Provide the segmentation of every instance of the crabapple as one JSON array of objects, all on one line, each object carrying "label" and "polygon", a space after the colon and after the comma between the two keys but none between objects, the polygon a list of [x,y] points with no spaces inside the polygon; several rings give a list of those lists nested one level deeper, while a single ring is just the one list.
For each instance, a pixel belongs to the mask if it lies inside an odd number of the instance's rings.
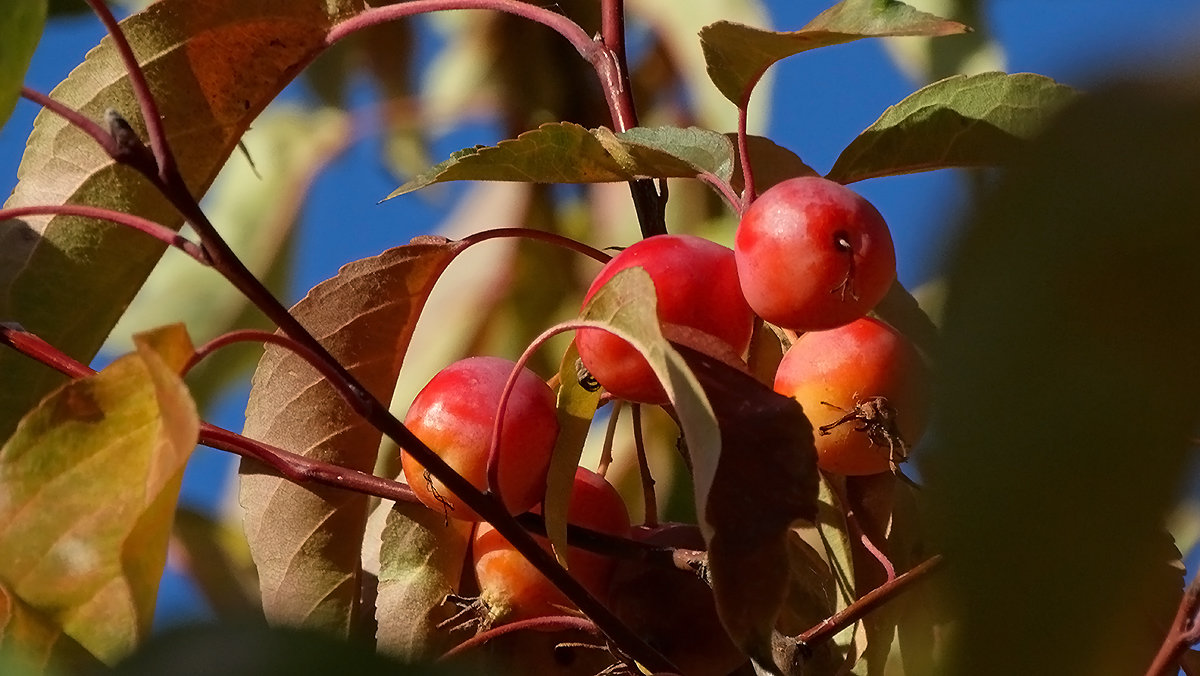
[{"label": "crabapple", "polygon": [[[655,286],[658,318],[668,339],[678,339],[706,352],[721,352],[738,360],[748,347],[753,327],[753,314],[742,295],[733,254],[727,247],[693,235],[658,235],[637,242],[615,256],[601,271],[592,283],[584,299],[585,305],[605,283],[617,273],[628,268],[641,267],[649,274]],[[662,404],[667,402],[666,393],[644,358],[624,340],[600,329],[582,329],[577,333],[576,343],[582,362],[596,380],[614,396],[636,402]]]},{"label": "crabapple", "polygon": [[[472,559],[480,593],[480,603],[489,613],[484,625],[542,616],[563,614],[562,608],[572,607],[566,597],[535,568],[497,531],[489,524],[480,522],[473,540]],[[599,474],[581,467],[576,472],[568,508],[568,523],[615,536],[627,536],[631,528],[629,514],[619,493]],[[568,570],[588,591],[600,598],[604,598],[615,563],[611,557],[570,547],[567,556]],[[549,551],[549,541],[539,537],[540,544]]]},{"label": "crabapple", "polygon": [[845,186],[820,177],[806,176],[786,180],[767,190],[745,210],[735,236],[735,256],[743,293],[753,310],[767,322],[798,331],[824,330],[840,326],[866,315],[884,296],[896,278],[895,250],[888,227],[879,212],[866,200]]},{"label": "crabapple", "polygon": [[[416,396],[405,418],[405,425],[425,444],[461,475],[482,491],[487,485],[487,463],[500,397],[515,363],[503,358],[476,356],[455,362],[436,374]],[[544,494],[546,474],[558,431],[555,396],[550,387],[531,371],[524,369],[518,377],[507,403],[498,452],[499,492],[507,509],[512,513],[521,513],[541,501]],[[406,480],[418,499],[430,508],[460,519],[478,521],[480,517],[427,472],[417,460],[406,452],[401,459]]]},{"label": "crabapple", "polygon": [[873,318],[863,318],[836,329],[804,333],[788,351],[779,365],[774,382],[775,391],[796,399],[813,425],[819,468],[831,472],[846,475],[866,475],[887,471],[906,458],[908,449],[917,442],[924,429],[928,409],[927,378],[921,356],[906,338],[886,324]]}]

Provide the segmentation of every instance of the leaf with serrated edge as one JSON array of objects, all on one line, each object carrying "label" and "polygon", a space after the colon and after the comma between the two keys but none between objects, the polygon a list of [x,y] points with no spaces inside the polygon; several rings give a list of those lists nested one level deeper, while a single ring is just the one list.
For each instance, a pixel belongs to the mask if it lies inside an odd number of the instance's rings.
[{"label": "leaf with serrated edge", "polygon": [[395,503],[387,514],[380,552],[379,586],[376,605],[377,649],[408,661],[432,660],[454,645],[455,637],[449,629],[438,629],[437,625],[456,613],[453,605],[441,603],[446,595],[458,592],[473,524],[459,519],[446,519],[443,514],[414,503]]},{"label": "leaf with serrated edge", "polygon": [[138,351],[120,358],[100,373],[65,384],[28,413],[0,454],[0,584],[105,662],[112,663],[131,650],[149,632],[183,469],[198,438],[199,418],[178,372],[192,349],[181,326],[173,326],[139,341]]},{"label": "leaf with serrated edge", "polygon": [[921,35],[930,36],[947,35],[966,32],[968,28],[957,22],[947,20],[922,12],[895,0],[845,0],[820,14],[799,31],[776,32],[722,20],[705,27],[700,33],[709,76],[721,92],[735,105],[744,106],[748,101],[753,87],[769,66],[782,59],[809,50],[872,37]]},{"label": "leaf with serrated edge", "polygon": [[47,11],[47,0],[18,0],[0,4],[0,127],[4,126],[12,112],[19,97],[25,73],[43,30]]},{"label": "leaf with serrated edge", "polygon": [[[349,630],[359,589],[360,559],[368,502],[366,495],[324,487],[299,486],[276,475],[259,462],[243,460],[240,499],[245,511],[246,533],[259,574],[264,611],[271,622],[312,627],[343,635]],[[334,277],[316,286],[291,311],[375,397],[388,402],[414,327],[434,282],[462,244],[441,240],[428,240],[391,249],[377,256],[349,263]],[[367,472],[373,469],[382,434],[353,412],[326,380],[296,354],[276,346],[268,346],[254,376],[244,433],[250,437],[311,458]]]},{"label": "leaf with serrated edge", "polygon": [[570,121],[544,124],[515,138],[502,141],[495,146],[477,146],[455,152],[449,158],[396,189],[385,200],[437,183],[460,180],[505,181],[541,183],[588,183],[623,182],[643,178],[689,178],[705,171],[730,177],[733,163],[732,147],[720,134],[697,128],[635,128],[617,135],[603,127],[592,131]]},{"label": "leaf with serrated edge", "polygon": [[[667,394],[678,416],[692,461],[697,513],[701,514],[716,476],[721,448],[720,433],[714,413],[698,381],[680,354],[664,337],[656,312],[656,299],[653,281],[643,268],[631,268],[615,274],[592,297],[581,311],[581,319],[600,323],[639,352],[651,367]],[[699,525],[707,540],[712,535],[712,526],[702,517]]]},{"label": "leaf with serrated edge", "polygon": [[559,387],[556,407],[559,430],[547,475],[547,486],[543,509],[547,537],[560,564],[567,567],[567,514],[576,471],[593,418],[602,393],[598,387],[591,392],[580,383],[577,367],[579,356],[573,341],[562,358],[559,373]]},{"label": "leaf with serrated edge", "polygon": [[[324,47],[324,37],[333,22],[361,8],[360,0],[270,0],[266,2],[162,0],[123,21],[121,25],[146,69],[152,91],[171,92],[158,102],[170,143],[178,158],[180,170],[196,196],[203,193],[252,120],[295,74]],[[0,316],[18,322],[79,360],[90,361],[158,259],[165,245],[141,234],[106,223],[70,217],[33,217],[0,222]],[[18,171],[19,182],[5,205],[84,203],[131,213],[177,228],[183,220],[143,178],[108,158],[89,137],[45,110],[37,117]],[[108,37],[50,95],[97,121],[108,107],[119,111],[144,139],[144,127],[123,67]],[[62,377],[10,350],[0,352],[0,367],[9,386],[0,389],[0,439],[7,438],[20,416],[51,388],[62,382]]]},{"label": "leaf with serrated edge", "polygon": [[[702,510],[713,531],[708,540],[708,561],[717,608],[725,628],[734,642],[761,665],[772,664],[771,635],[786,595],[789,572],[787,541],[789,530],[796,519],[814,520],[817,515],[818,477],[812,428],[798,402],[775,392],[754,377],[690,348],[678,347],[702,386],[719,422],[722,451],[717,473]],[[746,500],[747,491],[753,491],[757,499]]]},{"label": "leaf with serrated edge", "polygon": [[971,76],[954,76],[924,87],[888,109],[843,151],[828,174],[828,178],[846,184],[874,177],[913,173],[953,167],[975,167],[996,165],[1008,159],[1061,108],[1077,96],[1076,90],[1044,76],[1030,73],[1010,74],[992,72]]}]

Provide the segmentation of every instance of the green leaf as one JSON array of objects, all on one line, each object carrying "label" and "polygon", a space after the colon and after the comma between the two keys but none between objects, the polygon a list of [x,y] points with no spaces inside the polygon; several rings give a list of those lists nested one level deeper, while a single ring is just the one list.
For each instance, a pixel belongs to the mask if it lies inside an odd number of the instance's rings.
[{"label": "green leaf", "polygon": [[[122,27],[145,66],[182,173],[195,195],[202,195],[253,119],[304,65],[324,48],[324,37],[331,25],[362,7],[359,0],[301,0],[281,2],[162,0],[121,22]],[[0,222],[0,318],[16,321],[84,363],[92,358],[163,252],[163,245],[138,233],[105,223],[70,217],[31,217]],[[45,110],[36,119],[18,172],[19,182],[5,206],[82,203],[128,212],[177,228],[183,220],[144,178],[110,160],[89,137]],[[107,108],[116,109],[144,139],[144,126],[125,71],[108,37],[50,95],[93,119],[102,119]],[[7,438],[20,416],[63,378],[13,351],[0,352],[0,368],[10,386],[0,389],[0,439]]]},{"label": "green leaf", "polygon": [[671,177],[693,177],[700,173],[713,173],[728,180],[733,171],[733,147],[723,135],[698,128],[636,128],[618,135],[603,127],[591,131],[573,122],[549,123],[493,146],[476,146],[453,153],[449,158],[396,189],[385,200],[437,183],[458,180],[512,181],[540,183],[579,183],[624,182],[642,178]]},{"label": "green leaf", "polygon": [[924,37],[888,38],[884,40],[884,46],[895,64],[914,82],[928,83],[958,74],[971,75],[992,71],[1006,70],[1006,60],[1003,46],[986,30],[987,0],[908,0],[908,4],[918,9],[960,22],[973,28],[972,33],[949,40],[942,40]]},{"label": "green leaf", "polygon": [[705,27],[700,34],[709,76],[726,98],[740,107],[745,106],[755,85],[769,66],[780,60],[805,51],[871,37],[911,35],[947,35],[965,32],[969,29],[961,24],[921,12],[897,0],[845,0],[826,10],[798,31],[776,32],[727,21],[720,21]]},{"label": "green leaf", "polygon": [[433,660],[455,644],[456,638],[448,628],[439,629],[438,625],[455,614],[455,606],[443,602],[445,595],[458,593],[474,523],[456,519],[446,519],[443,514],[414,503],[395,503],[387,514],[380,552],[379,586],[375,614],[378,626],[376,641],[380,652],[411,662]]},{"label": "green leaf", "polygon": [[579,370],[581,365],[576,347],[573,341],[562,358],[559,373],[559,386],[556,409],[559,428],[547,476],[547,486],[542,511],[544,517],[547,537],[560,564],[567,567],[567,514],[576,471],[601,395],[600,387],[588,389],[580,382]]},{"label": "green leaf", "polygon": [[[789,575],[788,534],[796,519],[814,520],[818,512],[818,476],[812,427],[796,400],[778,394],[748,374],[689,348],[680,347],[717,416],[721,438],[721,455],[714,481],[703,505],[704,520],[712,527],[708,542],[708,562],[717,609],[728,633],[737,645],[762,666],[773,664],[771,637],[786,596]],[[755,492],[755,500],[745,499],[749,486]]]},{"label": "green leaf", "polygon": [[1029,73],[1011,74],[993,72],[970,76],[954,76],[922,88],[887,110],[843,151],[827,177],[845,184],[869,178],[957,167],[992,166],[1006,161],[1056,113],[1077,95],[1075,90],[1043,76]]},{"label": "green leaf", "polygon": [[4,126],[19,98],[25,74],[43,30],[47,12],[47,0],[13,0],[0,5],[0,129]]},{"label": "green leaf", "polygon": [[[1156,591],[1165,567],[1161,529],[1194,466],[1200,380],[1200,317],[1191,290],[1199,288],[1200,196],[1195,183],[1200,95],[1192,79],[1111,86],[1070,104],[994,185],[964,231],[949,266],[937,399],[939,426],[935,441],[918,455],[935,545],[949,565],[927,584],[938,584],[955,623],[941,674],[1087,673],[1100,675],[1142,673],[1158,648],[1177,606]],[[995,649],[1016,642],[1021,650]]]},{"label": "green leaf", "polygon": [[[654,283],[642,268],[631,268],[617,273],[596,292],[581,311],[580,319],[596,323],[626,341],[642,355],[659,379],[679,418],[692,462],[697,513],[702,515],[716,476],[721,453],[720,430],[714,413],[699,382],[677,350],[665,339],[657,316]],[[712,525],[701,517],[700,526],[707,540],[712,535]]]},{"label": "green leaf", "polygon": [[18,599],[108,664],[130,651],[150,630],[159,580],[164,566],[172,518],[185,465],[198,436],[199,418],[177,371],[192,351],[185,333],[177,325],[139,342],[138,352],[124,356],[98,374],[66,383],[29,413],[0,452],[0,580]]},{"label": "green leaf", "polygon": [[[368,504],[367,495],[323,487],[301,486],[281,478],[258,461],[244,460],[241,466],[240,501],[244,508],[247,537],[258,570],[264,611],[271,622],[312,627],[342,635],[348,633],[359,591],[360,561]],[[292,310],[292,314],[379,400],[389,401],[416,322],[435,281],[461,245],[437,238],[423,238],[421,242],[393,248],[380,255],[346,264],[336,276],[317,285]],[[294,352],[268,345],[253,379],[244,432],[247,436],[304,456],[367,472],[374,468],[382,434],[348,406],[331,384]]]}]

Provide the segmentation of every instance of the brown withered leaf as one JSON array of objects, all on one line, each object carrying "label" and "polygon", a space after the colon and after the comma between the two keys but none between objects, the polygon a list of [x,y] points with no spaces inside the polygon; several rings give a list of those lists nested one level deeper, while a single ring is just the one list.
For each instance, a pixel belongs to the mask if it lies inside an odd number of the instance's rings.
[{"label": "brown withered leaf", "polygon": [[731,638],[764,669],[776,669],[771,656],[771,635],[786,595],[789,573],[787,540],[790,527],[796,519],[817,519],[818,477],[811,425],[796,401],[776,393],[751,376],[684,346],[676,346],[701,384],[721,427],[721,457],[704,509],[704,518],[713,531],[708,541],[712,583],[719,613]]},{"label": "brown withered leaf", "polygon": [[[368,505],[366,496],[329,488],[300,486],[280,478],[255,461],[242,461],[240,495],[248,540],[259,573],[264,612],[270,622],[312,627],[343,634],[349,631],[359,589],[360,556]],[[345,264],[336,276],[317,285],[291,311],[375,397],[388,402],[418,317],[433,284],[461,245],[426,237],[421,242],[393,248],[377,256]],[[353,413],[331,385],[300,357],[279,347],[269,345],[254,376],[244,432],[248,436],[309,457],[368,472],[373,468],[382,434]]]}]

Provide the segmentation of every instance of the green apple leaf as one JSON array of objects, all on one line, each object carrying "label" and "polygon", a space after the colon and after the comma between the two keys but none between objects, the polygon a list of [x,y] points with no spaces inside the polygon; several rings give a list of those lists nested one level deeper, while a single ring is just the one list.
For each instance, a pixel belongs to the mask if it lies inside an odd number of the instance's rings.
[{"label": "green apple leaf", "polygon": [[[1200,317],[1190,290],[1199,288],[1200,196],[1195,183],[1200,95],[1192,78],[1111,85],[1069,104],[992,185],[965,228],[949,261],[939,365],[938,435],[916,458],[926,483],[925,497],[935,543],[948,565],[926,584],[937,584],[955,621],[942,665],[944,673],[1000,674],[1077,672],[1099,675],[1141,673],[1154,657],[1173,618],[1181,591],[1176,568],[1171,595],[1158,593],[1170,565],[1162,543],[1162,527],[1194,468],[1200,377]],[[1014,641],[1021,650],[996,650]]]},{"label": "green apple leaf", "polygon": [[1075,90],[1044,76],[1028,73],[1010,74],[992,72],[971,76],[954,76],[926,86],[888,109],[841,153],[827,177],[845,184],[874,177],[921,172],[945,168],[991,166],[1005,162],[1056,113],[1078,95]]},{"label": "green apple leaf", "polygon": [[0,4],[0,129],[4,126],[19,99],[24,77],[44,27],[47,11],[47,0],[16,0]]},{"label": "green apple leaf", "polygon": [[410,662],[432,661],[454,645],[456,637],[450,629],[438,629],[439,624],[453,616],[457,610],[451,603],[442,603],[447,595],[458,593],[474,523],[447,518],[442,514],[417,503],[394,503],[387,513],[380,552],[379,584],[375,615],[378,627],[376,638],[378,651]]},{"label": "green apple leaf", "polygon": [[[248,541],[258,570],[264,612],[271,622],[311,627],[342,635],[348,632],[358,597],[361,556],[368,503],[366,495],[324,487],[301,486],[284,479],[258,461],[242,461],[240,495]],[[431,237],[344,265],[336,276],[317,285],[292,310],[293,315],[379,400],[389,401],[415,325],[434,282],[462,245]],[[245,435],[295,453],[366,472],[373,470],[382,434],[353,411],[329,382],[294,352],[268,345],[255,373],[246,416]]]},{"label": "green apple leaf", "polygon": [[[797,519],[815,520],[818,513],[818,476],[812,426],[796,400],[779,394],[746,373],[689,348],[679,346],[715,413],[720,427],[721,455],[714,480],[703,503],[697,502],[711,531],[707,538],[709,570],[718,612],[731,639],[761,666],[774,665],[771,637],[785,600],[789,576],[788,533]],[[746,500],[748,487],[752,487],[756,499]]]},{"label": "green apple leaf", "polygon": [[962,24],[919,11],[897,0],[844,0],[820,14],[800,30],[788,32],[776,32],[727,21],[720,21],[706,26],[700,33],[709,76],[724,96],[737,106],[745,106],[755,85],[769,66],[782,59],[809,50],[874,37],[923,35],[936,36],[964,33],[970,29]]},{"label": "green apple leaf", "polygon": [[0,572],[0,585],[103,661],[110,664],[134,648],[149,633],[175,505],[185,465],[198,438],[199,422],[195,407],[177,373],[191,353],[191,344],[181,326],[174,326],[138,341],[138,351],[118,359],[98,374],[64,384],[29,413],[0,452]]},{"label": "green apple leaf", "polygon": [[[163,0],[124,20],[121,25],[147,71],[151,89],[159,94],[159,108],[181,171],[195,195],[203,194],[255,116],[324,46],[324,38],[332,24],[362,8],[360,0],[304,0],[267,2]],[[111,224],[70,217],[33,217],[0,222],[0,318],[16,321],[80,361],[90,361],[165,249],[160,242]],[[115,164],[87,135],[45,110],[36,119],[18,173],[19,181],[5,206],[76,203],[106,207],[138,215],[177,228],[183,219],[148,182],[131,170]],[[117,110],[144,139],[144,126],[124,68],[109,38],[105,38],[50,96],[96,120],[102,119],[107,108]],[[9,385],[0,391],[0,439],[6,438],[24,413],[63,377],[11,351],[0,352],[0,367]]]},{"label": "green apple leaf", "polygon": [[559,389],[557,393],[557,415],[559,430],[547,475],[546,495],[542,507],[547,537],[560,564],[567,567],[567,544],[568,508],[576,471],[601,395],[600,387],[585,387],[580,377],[581,364],[576,346],[573,341],[563,356],[559,371]]},{"label": "green apple leaf", "polygon": [[636,128],[617,135],[603,127],[590,130],[572,122],[549,123],[493,146],[478,146],[461,150],[393,191],[386,200],[437,183],[458,180],[510,181],[541,183],[580,183],[625,182],[643,178],[693,177],[700,173],[711,173],[728,179],[733,169],[733,147],[723,135],[698,128]]}]

